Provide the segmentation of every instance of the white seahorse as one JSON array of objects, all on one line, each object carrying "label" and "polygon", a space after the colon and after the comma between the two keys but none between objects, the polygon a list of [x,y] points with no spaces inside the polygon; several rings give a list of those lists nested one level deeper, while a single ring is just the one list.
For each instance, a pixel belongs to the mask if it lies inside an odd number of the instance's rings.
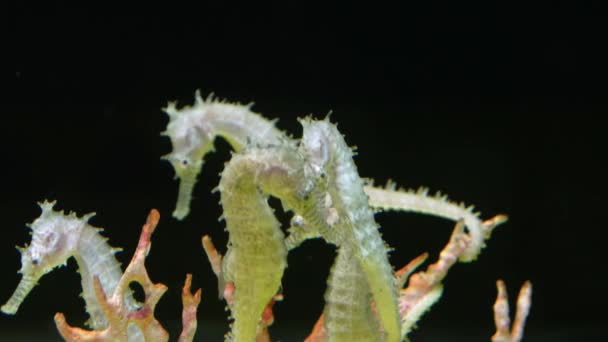
[{"label": "white seahorse", "polygon": [[[91,316],[86,324],[97,331],[107,327],[108,321],[96,297],[93,284],[94,278],[97,277],[105,293],[112,294],[120,280],[123,273],[114,254],[122,249],[111,247],[100,233],[103,229],[91,226],[88,221],[95,213],[86,214],[82,217],[77,217],[75,213],[66,214],[52,209],[56,202],[44,202],[39,204],[42,210],[41,216],[28,226],[32,229],[32,240],[29,246],[18,248],[21,253],[21,280],[10,299],[1,308],[2,312],[9,314],[16,314],[20,305],[42,276],[56,268],[65,265],[69,257],[74,257],[78,265],[83,290],[82,297],[85,301],[87,313]],[[136,325],[130,324],[128,330],[129,341],[143,341],[143,335]],[[125,302],[130,310],[138,310],[138,304],[129,291],[125,296]]]}]

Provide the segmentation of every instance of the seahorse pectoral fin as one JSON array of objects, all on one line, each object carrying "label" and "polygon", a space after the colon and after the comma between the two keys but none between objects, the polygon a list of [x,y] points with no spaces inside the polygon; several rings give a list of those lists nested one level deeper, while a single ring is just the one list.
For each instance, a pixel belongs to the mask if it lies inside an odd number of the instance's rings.
[{"label": "seahorse pectoral fin", "polygon": [[13,315],[17,312],[19,307],[29,293],[37,284],[38,277],[32,277],[24,275],[20,281],[17,287],[8,301],[0,308],[3,313]]}]

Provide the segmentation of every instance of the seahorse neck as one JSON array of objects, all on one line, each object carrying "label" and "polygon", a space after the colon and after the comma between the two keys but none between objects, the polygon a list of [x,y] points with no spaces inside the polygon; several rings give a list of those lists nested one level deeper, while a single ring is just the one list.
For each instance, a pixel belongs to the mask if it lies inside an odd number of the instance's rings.
[{"label": "seahorse neck", "polygon": [[90,316],[90,320],[88,323],[94,329],[106,328],[107,324],[107,320],[94,293],[93,281],[95,276],[97,276],[103,289],[107,296],[111,296],[119,281],[122,274],[120,266],[114,255],[115,250],[107,243],[107,239],[99,234],[99,230],[85,223],[74,256],[78,264],[83,290],[82,296],[86,304],[86,310]]},{"label": "seahorse neck", "polygon": [[276,128],[273,121],[266,119],[260,115],[254,115],[247,106],[236,105],[227,103],[216,103],[210,103],[210,108],[206,111],[204,119],[199,124],[205,125],[204,130],[213,132],[214,134],[222,137],[227,140],[232,147],[237,151],[242,150],[248,143],[277,144],[282,140],[286,140],[285,134]]}]

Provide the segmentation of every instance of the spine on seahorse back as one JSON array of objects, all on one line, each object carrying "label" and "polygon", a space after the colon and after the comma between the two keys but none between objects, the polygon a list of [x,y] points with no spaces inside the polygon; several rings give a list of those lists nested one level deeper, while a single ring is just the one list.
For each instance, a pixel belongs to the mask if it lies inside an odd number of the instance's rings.
[{"label": "spine on seahorse back", "polygon": [[161,134],[170,137],[174,150],[163,158],[171,162],[180,181],[177,204],[173,216],[181,220],[189,214],[192,190],[203,165],[203,159],[205,155],[213,150],[213,142],[217,136],[224,137],[235,151],[241,151],[247,144],[278,145],[290,139],[282,132],[276,128],[273,122],[250,110],[250,106],[230,103],[215,100],[210,96],[207,100],[203,100],[197,90],[195,97],[195,102],[193,106],[186,106],[177,110],[175,103],[169,103],[164,110],[170,118],[166,131]]},{"label": "spine on seahorse back", "polygon": [[265,149],[261,150],[254,149],[234,156],[223,171],[219,187],[229,238],[228,250],[223,260],[222,269],[223,280],[234,284],[234,298],[231,308],[234,320],[232,335],[234,341],[253,341],[263,310],[280,288],[281,279],[286,265],[287,250],[284,241],[284,235],[280,229],[280,225],[267,201],[269,194],[284,199],[290,195],[294,188],[293,183],[300,182],[290,170],[295,169],[290,158],[297,157],[282,150]]},{"label": "spine on seahorse back", "polygon": [[[365,275],[377,307],[377,311],[382,327],[386,334],[386,341],[400,341],[400,321],[397,304],[397,292],[394,286],[393,270],[388,261],[388,251],[381,237],[373,217],[373,213],[368,204],[368,199],[363,189],[363,182],[359,176],[352,158],[352,152],[345,142],[335,126],[328,121],[318,121],[302,120],[304,131],[301,145],[308,157],[309,163],[327,178],[326,183],[328,215],[325,222],[329,227],[320,228],[321,235],[325,230],[333,233],[332,237],[339,240],[338,244],[351,248]],[[318,218],[304,216],[308,223],[323,221]]]}]

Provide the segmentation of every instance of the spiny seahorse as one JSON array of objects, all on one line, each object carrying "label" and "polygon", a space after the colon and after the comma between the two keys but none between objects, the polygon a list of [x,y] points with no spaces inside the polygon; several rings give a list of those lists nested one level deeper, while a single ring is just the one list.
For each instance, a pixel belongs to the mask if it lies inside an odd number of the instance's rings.
[{"label": "spiny seahorse", "polygon": [[[229,303],[234,319],[231,337],[234,341],[253,341],[258,332],[259,321],[265,308],[279,290],[283,273],[286,266],[287,249],[284,241],[285,237],[271,207],[267,204],[269,195],[279,198],[287,210],[301,200],[307,181],[303,174],[303,160],[291,144],[279,147],[270,147],[262,149],[253,147],[233,155],[222,173],[219,187],[224,218],[229,235],[228,250],[222,261],[222,269],[219,273],[221,282],[234,284],[234,293]],[[226,287],[220,283],[220,292]]]},{"label": "spiny seahorse", "polygon": [[195,95],[195,104],[191,106],[186,106],[178,110],[174,102],[169,103],[164,110],[170,118],[166,131],[161,134],[171,139],[173,150],[163,158],[171,163],[180,182],[177,203],[173,216],[180,220],[186,217],[190,210],[191,195],[198,176],[203,166],[203,157],[214,149],[213,144],[216,137],[220,136],[226,139],[235,151],[240,151],[249,144],[261,144],[265,145],[280,144],[290,139],[274,126],[274,122],[266,119],[250,110],[250,105],[245,106],[214,100],[211,95],[205,101],[201,97],[198,90]]},{"label": "spiny seahorse", "polygon": [[[105,294],[112,294],[122,275],[121,267],[114,254],[121,249],[109,246],[107,239],[100,234],[102,229],[91,226],[87,221],[95,214],[91,213],[79,218],[75,213],[66,214],[52,209],[56,203],[46,201],[39,204],[43,212],[34,222],[29,225],[32,231],[32,240],[29,246],[18,248],[21,253],[21,270],[22,278],[12,296],[1,308],[4,313],[15,314],[20,305],[42,276],[57,267],[65,265],[68,259],[72,256],[76,259],[81,277],[83,291],[82,296],[85,301],[86,309],[90,316],[87,325],[96,330],[105,328],[108,322],[96,297],[93,284],[94,278],[98,277]],[[129,335],[129,341],[143,341],[143,336],[137,325],[131,324],[128,329]],[[125,297],[128,308],[136,311],[138,304],[129,292]]]},{"label": "spiny seahorse", "polygon": [[[329,120],[317,121],[305,119],[300,121],[304,129],[300,147],[306,159],[309,172],[318,174],[312,178],[324,179],[323,183],[319,181],[312,192],[325,197],[326,213],[319,217],[319,211],[296,210],[312,228],[318,229],[321,236],[335,243],[342,248],[346,248],[359,263],[371,292],[382,328],[386,335],[386,341],[401,341],[400,320],[397,308],[397,292],[394,286],[393,270],[388,261],[386,245],[380,236],[377,224],[374,220],[374,214],[368,204],[368,198],[363,189],[363,181],[359,176],[353,160],[353,154],[336,127]],[[326,327],[332,325],[331,317],[326,317]],[[334,283],[328,283],[330,290]]]}]

